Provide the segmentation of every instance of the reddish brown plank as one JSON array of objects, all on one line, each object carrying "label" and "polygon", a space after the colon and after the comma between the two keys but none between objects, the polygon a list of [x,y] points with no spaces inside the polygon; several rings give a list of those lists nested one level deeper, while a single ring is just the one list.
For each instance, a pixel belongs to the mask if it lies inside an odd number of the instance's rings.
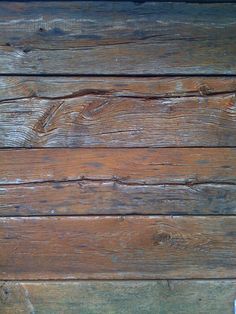
[{"label": "reddish brown plank", "polygon": [[235,239],[236,217],[160,217],[156,216],[100,217],[30,218],[0,218],[0,259],[1,263],[0,272],[0,279],[14,279],[18,280],[33,279],[100,279],[105,278],[128,279],[203,278],[231,278],[236,276],[236,243]]},{"label": "reddish brown plank", "polygon": [[133,149],[109,149],[105,148],[89,149],[82,148],[80,149],[34,149],[30,150],[26,149],[8,149],[0,150],[0,184],[15,184],[35,182],[79,180],[111,180],[114,182],[118,182],[130,184],[134,183],[147,184],[174,183],[186,183],[190,184],[203,183],[236,183],[236,148],[173,148],[145,149],[141,148]]},{"label": "reddish brown plank", "polygon": [[235,102],[236,78],[129,78],[31,78],[5,77],[0,80],[0,124],[1,128],[0,137],[0,147],[146,147],[160,147],[199,146],[203,147],[216,146],[236,146],[236,111]]}]

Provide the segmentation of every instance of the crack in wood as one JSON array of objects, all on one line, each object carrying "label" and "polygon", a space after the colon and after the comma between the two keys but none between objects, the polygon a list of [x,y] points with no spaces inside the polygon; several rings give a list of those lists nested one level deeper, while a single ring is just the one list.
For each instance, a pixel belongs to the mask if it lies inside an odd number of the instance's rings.
[{"label": "crack in wood", "polygon": [[189,180],[181,182],[168,182],[150,183],[144,182],[146,183],[135,181],[136,182],[132,181],[133,182],[122,180],[123,179],[117,177],[107,178],[99,179],[101,178],[91,178],[83,176],[80,176],[82,177],[76,179],[60,180],[53,180],[33,181],[9,183],[0,183],[0,187],[8,186],[35,185],[39,184],[62,183],[84,183],[89,182],[94,183],[98,182],[99,183],[112,183],[120,185],[129,186],[150,186],[148,187],[157,186],[185,186],[191,188],[195,186],[208,185],[217,185],[221,186],[228,185],[232,186],[236,185],[236,183],[234,182],[228,182],[206,181],[191,181]]},{"label": "crack in wood", "polygon": [[195,90],[185,92],[181,95],[182,94],[176,95],[167,94],[159,95],[136,95],[134,94],[130,95],[126,94],[122,95],[119,91],[115,92],[114,90],[107,90],[87,89],[85,90],[77,91],[67,95],[51,97],[47,96],[39,96],[35,93],[25,97],[18,97],[2,99],[0,100],[0,104],[14,101],[35,99],[42,100],[63,100],[92,95],[98,96],[102,96],[106,95],[115,97],[120,98],[128,98],[148,100],[163,99],[163,100],[168,99],[193,98],[202,98],[218,96],[231,96],[236,95],[236,90],[224,91],[215,92],[208,90],[209,91],[199,89],[199,91],[193,91]]}]

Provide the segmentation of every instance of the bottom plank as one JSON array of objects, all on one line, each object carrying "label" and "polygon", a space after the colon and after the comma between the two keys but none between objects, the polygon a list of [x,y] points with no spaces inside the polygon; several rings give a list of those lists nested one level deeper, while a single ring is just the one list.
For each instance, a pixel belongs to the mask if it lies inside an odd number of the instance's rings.
[{"label": "bottom plank", "polygon": [[168,314],[172,313],[179,314],[223,314],[232,314],[236,295],[236,280],[200,281],[171,281],[99,281],[61,282],[4,282],[0,283],[0,310],[1,314],[23,313],[52,314],[57,313],[78,314],[144,314]]},{"label": "bottom plank", "polygon": [[236,217],[229,216],[193,217],[130,216],[126,217],[122,216],[95,216],[91,217],[56,217],[0,218],[0,280],[12,280],[83,279],[204,279],[215,278],[228,279],[236,277]]}]

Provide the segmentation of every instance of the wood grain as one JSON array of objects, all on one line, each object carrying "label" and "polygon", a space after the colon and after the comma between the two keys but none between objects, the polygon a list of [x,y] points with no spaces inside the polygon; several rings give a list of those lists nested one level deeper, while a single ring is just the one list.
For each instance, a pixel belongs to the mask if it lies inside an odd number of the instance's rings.
[{"label": "wood grain", "polygon": [[184,314],[188,314],[191,307],[191,314],[204,314],[208,313],[221,314],[232,314],[233,304],[236,288],[236,280],[198,281],[181,281],[169,280],[167,281],[99,281],[61,282],[0,282],[0,305],[2,314],[23,313],[53,314],[61,313],[78,314],[102,314],[106,313],[113,314],[165,314],[169,313]]},{"label": "wood grain", "polygon": [[107,216],[97,217],[68,217],[0,218],[0,259],[1,263],[0,272],[0,279],[4,280],[51,279],[159,279],[200,278],[204,279],[211,278],[234,278],[236,274],[236,243],[235,239],[236,217],[191,217],[125,216],[115,217]]},{"label": "wood grain", "polygon": [[3,77],[0,82],[0,147],[148,147],[186,147],[199,146],[203,147],[216,146],[236,146],[236,111],[235,100],[236,78],[129,78],[33,78]]},{"label": "wood grain", "polygon": [[[232,314],[236,288],[236,232],[236,141],[236,77],[236,44],[234,39],[236,3],[188,3],[184,3],[139,2],[87,1],[0,2],[0,148],[14,148],[0,150],[0,279],[6,282],[0,282],[0,312],[4,314],[19,313],[79,313],[89,314],[110,313],[189,314],[189,308],[193,314]],[[35,148],[29,150],[16,148]]]},{"label": "wood grain", "polygon": [[85,77],[81,76],[19,76],[0,76],[0,102],[13,99],[36,98],[50,100],[69,98],[81,96],[92,95],[98,94],[119,97],[153,98],[167,98],[199,96],[213,96],[215,95],[235,93],[236,89],[236,78],[233,76],[216,76],[212,77],[200,76],[188,76],[190,77],[180,76],[132,77],[128,77],[102,76],[104,77],[88,76]]},{"label": "wood grain", "polygon": [[79,149],[6,149],[0,150],[0,184],[16,184],[50,182],[80,180],[86,180],[109,181],[128,184],[186,184],[191,185],[201,183],[220,183],[235,184],[236,180],[236,148],[159,148],[113,149],[102,148],[90,149],[81,148]]},{"label": "wood grain", "polygon": [[214,184],[216,183],[191,185],[185,184],[132,185],[115,182],[100,182],[83,180],[76,182],[36,183],[9,185],[0,185],[0,216],[25,216],[54,215],[115,215],[120,214],[125,215],[129,214],[186,215],[236,215],[236,186],[231,184]]},{"label": "wood grain", "polygon": [[0,2],[1,33],[0,40],[0,72],[14,74],[100,74],[134,75],[139,74],[155,75],[160,74],[236,74],[236,65],[235,61],[236,45],[234,39],[236,28],[235,23],[236,5],[232,3],[201,4],[195,3],[169,3],[147,2],[142,3],[128,2],[105,2],[81,1],[77,2],[62,1],[35,3]]}]

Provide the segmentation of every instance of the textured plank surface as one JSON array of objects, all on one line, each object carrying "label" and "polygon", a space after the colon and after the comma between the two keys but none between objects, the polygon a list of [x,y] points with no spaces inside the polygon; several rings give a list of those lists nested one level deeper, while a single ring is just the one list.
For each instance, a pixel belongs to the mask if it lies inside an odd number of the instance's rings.
[{"label": "textured plank surface", "polygon": [[102,217],[82,217],[0,218],[0,259],[1,263],[0,272],[0,279],[11,279],[21,280],[30,279],[94,279],[103,278],[132,279],[207,278],[234,278],[236,274],[236,243],[235,239],[236,217],[162,217],[154,216]]},{"label": "textured plank surface", "polygon": [[126,147],[202,146],[236,146],[236,111],[235,100],[236,78],[108,78],[31,78],[5,77],[0,79],[0,147]]},{"label": "textured plank surface", "polygon": [[122,184],[115,182],[90,182],[86,181],[72,182],[27,184],[21,185],[0,185],[0,216],[8,216],[15,215],[19,216],[48,215],[89,215],[142,214],[199,215],[213,215],[217,214],[232,215],[236,215],[236,186],[231,184],[197,184],[193,185],[183,184],[136,185]]},{"label": "textured plank surface", "polygon": [[89,180],[110,181],[129,184],[135,183],[146,184],[175,183],[184,183],[189,185],[199,183],[236,183],[236,148],[173,148],[145,149],[141,148],[133,149],[108,149],[104,148],[90,149],[80,149],[35,149],[31,150],[25,149],[8,149],[0,150],[0,157],[1,161],[0,166],[0,184],[18,184],[34,182],[46,182],[81,180]]},{"label": "textured plank surface", "polygon": [[234,38],[236,28],[235,24],[236,4],[223,4],[163,3],[148,2],[142,3],[124,2],[66,2],[38,2],[28,3],[0,2],[1,31],[0,42],[0,73],[36,73],[101,74],[174,74],[178,73],[187,74],[236,74],[236,65],[235,61],[236,45]]},{"label": "textured plank surface", "polygon": [[89,94],[104,94],[119,97],[156,98],[160,98],[196,96],[213,96],[219,94],[226,94],[235,93],[236,89],[236,78],[232,76],[212,77],[197,76],[187,77],[170,76],[144,77],[121,77],[107,76],[100,77],[90,76],[84,77],[74,76],[70,77],[62,76],[54,76],[50,77],[46,76],[0,76],[0,102],[7,100],[25,98],[34,98],[54,100],[86,95]]},{"label": "textured plank surface", "polygon": [[[195,146],[206,147],[236,147],[236,114],[235,99],[236,81],[234,77],[91,77],[5,77],[0,77],[0,147],[65,147],[65,149],[29,150],[0,150],[0,216],[63,215],[94,215],[81,217],[0,217],[0,280],[68,280],[53,282],[0,282],[0,312],[4,314],[15,313],[147,313],[190,313],[196,314],[215,313],[232,313],[235,296],[235,281],[175,281],[67,281],[70,279],[179,279],[236,278],[236,246],[235,238],[236,214],[236,148],[190,148]],[[143,2],[57,2],[0,2],[0,74],[97,74],[101,75],[236,74],[235,52],[236,4],[210,4]],[[119,214],[212,215],[212,217],[150,216],[106,216]],[[90,149],[66,149],[66,147],[90,147]],[[126,148],[147,146],[153,149]],[[167,146],[188,148],[157,148]],[[106,146],[113,149],[98,148]]]},{"label": "textured plank surface", "polygon": [[90,282],[86,281],[78,282],[41,282],[35,283],[19,282],[15,283],[11,282],[0,283],[0,305],[2,314],[23,313],[55,314],[60,313],[78,314],[76,313],[87,314],[168,314],[172,313],[179,314],[188,314],[191,308],[191,314],[204,314],[208,313],[221,314],[232,314],[236,288],[236,284],[235,280],[229,281],[178,281],[170,280],[168,281],[122,281]]}]

